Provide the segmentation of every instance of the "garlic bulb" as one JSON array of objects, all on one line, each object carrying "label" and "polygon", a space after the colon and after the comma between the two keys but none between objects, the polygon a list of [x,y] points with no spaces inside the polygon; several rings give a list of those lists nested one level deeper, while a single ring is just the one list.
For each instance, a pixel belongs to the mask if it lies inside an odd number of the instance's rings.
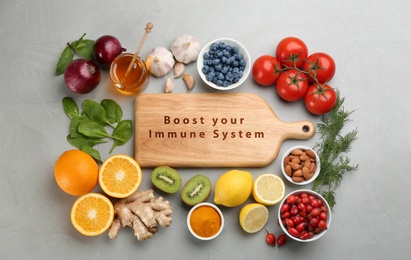
[{"label": "garlic bulb", "polygon": [[201,50],[201,48],[200,44],[197,39],[191,36],[184,34],[184,35],[177,37],[172,43],[171,47],[171,51],[173,54],[176,60],[181,62],[185,64],[187,64],[193,61],[197,60],[199,54]]},{"label": "garlic bulb", "polygon": [[169,72],[170,71],[171,71],[175,63],[175,61],[172,53],[164,47],[159,46],[152,49],[149,53],[146,59],[146,64],[147,68],[154,76],[159,77],[163,76]]}]

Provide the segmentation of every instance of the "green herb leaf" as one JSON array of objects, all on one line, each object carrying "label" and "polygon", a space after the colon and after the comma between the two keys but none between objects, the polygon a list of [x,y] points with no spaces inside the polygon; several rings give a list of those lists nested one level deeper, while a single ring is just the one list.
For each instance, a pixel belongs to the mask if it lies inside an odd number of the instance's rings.
[{"label": "green herb leaf", "polygon": [[108,121],[112,124],[120,122],[122,118],[123,114],[121,107],[113,100],[111,99],[103,99],[100,104],[104,107]]},{"label": "green herb leaf", "polygon": [[81,149],[80,150],[85,152],[91,156],[96,160],[99,162],[103,162],[102,161],[99,151],[89,146],[83,146],[79,148]]},{"label": "green herb leaf", "polygon": [[82,106],[83,106],[83,110],[88,117],[95,122],[101,125],[110,125],[114,128],[108,120],[106,114],[104,107],[97,102],[92,100],[86,99],[85,101],[84,99]]},{"label": "green herb leaf", "polygon": [[82,134],[78,131],[78,127],[81,121],[85,119],[86,118],[81,116],[77,116],[73,118],[72,119],[70,123],[70,128],[69,133],[70,137],[75,138],[81,137],[85,137],[86,136]]},{"label": "green herb leaf", "polygon": [[94,138],[98,138],[111,137],[103,126],[96,122],[88,118],[86,119],[81,120],[78,126],[78,131],[86,136]]},{"label": "green herb leaf", "polygon": [[327,201],[331,209],[333,208],[336,203],[336,194],[335,192],[341,183],[343,176],[346,172],[358,170],[358,164],[356,165],[351,164],[350,160],[346,154],[349,152],[353,141],[357,139],[357,129],[351,131],[344,135],[341,134],[342,129],[349,120],[349,117],[352,112],[343,109],[344,98],[340,98],[338,93],[337,103],[333,109],[328,113],[321,116],[321,123],[317,124],[318,131],[321,135],[320,140],[316,143],[315,148],[318,148],[318,153],[321,165],[320,174],[314,182],[312,189],[322,195]]},{"label": "green herb leaf", "polygon": [[109,153],[111,153],[114,149],[116,147],[125,144],[132,136],[133,130],[132,121],[130,120],[124,120],[120,122],[114,130],[112,136],[118,138],[114,142]]},{"label": "green herb leaf", "polygon": [[84,136],[78,137],[71,137],[69,134],[66,138],[69,143],[73,146],[80,149],[82,146],[86,146],[93,147],[98,144],[101,143],[106,143],[107,141],[107,140],[96,138],[92,138],[82,135]]},{"label": "green herb leaf", "polygon": [[95,41],[93,41],[95,40],[85,39],[78,42],[74,45],[73,44],[74,50],[80,57],[87,59],[92,60],[94,59],[93,52],[93,48]]},{"label": "green herb leaf", "polygon": [[63,108],[65,113],[68,117],[72,119],[75,117],[79,116],[79,108],[73,98],[69,97],[64,97],[62,100]]},{"label": "green herb leaf", "polygon": [[61,54],[61,55],[57,63],[55,71],[55,75],[59,75],[63,74],[68,64],[73,60],[74,56],[73,50],[68,46],[66,46]]}]

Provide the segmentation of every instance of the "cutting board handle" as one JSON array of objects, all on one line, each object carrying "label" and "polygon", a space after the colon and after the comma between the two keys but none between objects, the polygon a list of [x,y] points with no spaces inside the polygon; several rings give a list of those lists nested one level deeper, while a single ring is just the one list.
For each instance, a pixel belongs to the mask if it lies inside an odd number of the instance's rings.
[{"label": "cutting board handle", "polygon": [[284,131],[283,140],[290,139],[308,139],[315,135],[316,129],[316,127],[313,122],[307,120],[303,120],[301,121],[289,122],[285,123],[286,131]]}]

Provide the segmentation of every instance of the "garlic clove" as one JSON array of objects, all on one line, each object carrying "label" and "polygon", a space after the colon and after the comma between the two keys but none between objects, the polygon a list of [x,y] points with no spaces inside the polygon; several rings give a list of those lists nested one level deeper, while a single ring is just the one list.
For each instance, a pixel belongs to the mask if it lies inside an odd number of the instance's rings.
[{"label": "garlic clove", "polygon": [[195,81],[194,77],[190,74],[184,74],[183,76],[183,80],[185,83],[187,87],[188,92],[189,92],[193,89],[195,85]]},{"label": "garlic clove", "polygon": [[172,81],[168,76],[166,79],[165,89],[165,93],[172,93],[174,89],[174,85]]},{"label": "garlic clove", "polygon": [[184,74],[185,70],[185,66],[184,64],[180,62],[176,62],[174,66],[174,78],[176,78],[180,77]]}]

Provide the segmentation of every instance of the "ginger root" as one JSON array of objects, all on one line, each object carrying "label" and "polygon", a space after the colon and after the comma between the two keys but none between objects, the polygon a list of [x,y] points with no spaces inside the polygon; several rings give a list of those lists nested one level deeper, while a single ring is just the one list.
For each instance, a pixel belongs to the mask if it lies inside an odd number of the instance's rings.
[{"label": "ginger root", "polygon": [[116,202],[114,206],[115,214],[115,218],[109,230],[108,236],[112,239],[116,238],[121,227],[130,227],[134,229],[134,234],[138,240],[146,240],[152,238],[154,234],[158,231],[158,226],[167,228],[172,222],[171,213],[172,215],[172,209],[169,201],[164,200],[162,197],[154,198],[154,191],[150,189],[145,191],[138,191],[130,196]]}]

